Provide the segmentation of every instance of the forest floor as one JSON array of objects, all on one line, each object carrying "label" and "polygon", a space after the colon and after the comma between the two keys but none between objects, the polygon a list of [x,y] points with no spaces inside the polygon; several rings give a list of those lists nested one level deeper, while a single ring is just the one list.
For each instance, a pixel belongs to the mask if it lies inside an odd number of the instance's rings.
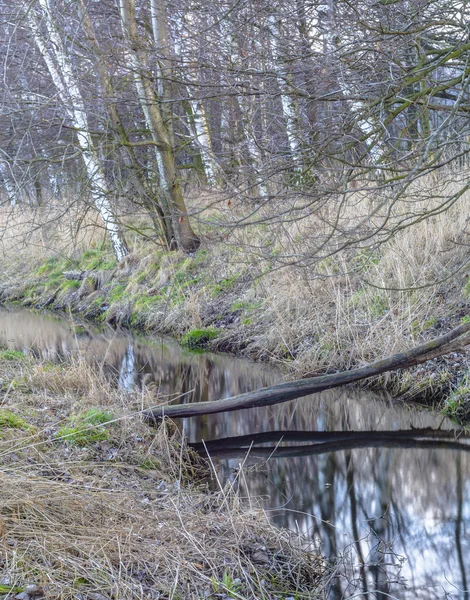
[{"label": "forest floor", "polygon": [[17,351],[0,350],[0,387],[3,395],[0,413],[0,471],[1,483],[0,522],[1,566],[0,598],[35,598],[96,600],[129,599],[249,599],[278,600],[325,597],[329,570],[324,559],[309,551],[300,536],[271,526],[267,514],[253,502],[242,505],[234,484],[209,492],[210,467],[185,445],[176,429],[165,423],[155,430],[141,420],[138,405],[142,400],[114,387],[101,374],[79,360],[59,365],[37,361]]}]

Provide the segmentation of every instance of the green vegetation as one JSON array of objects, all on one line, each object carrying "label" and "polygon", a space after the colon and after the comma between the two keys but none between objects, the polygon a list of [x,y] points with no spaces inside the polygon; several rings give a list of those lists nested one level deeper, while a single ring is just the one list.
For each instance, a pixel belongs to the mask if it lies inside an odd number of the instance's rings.
[{"label": "green vegetation", "polygon": [[60,441],[64,441],[70,444],[74,444],[80,446],[86,446],[109,439],[109,433],[107,429],[111,426],[114,419],[113,413],[93,408],[84,413],[70,418],[68,425],[64,425],[58,430],[56,438]]},{"label": "green vegetation", "polygon": [[112,287],[108,294],[108,299],[110,303],[118,302],[122,299],[124,292],[126,288],[126,284],[119,284]]},{"label": "green vegetation", "polygon": [[470,427],[470,374],[468,374],[454,390],[450,397],[446,401],[442,411],[446,416],[459,425],[466,427]]},{"label": "green vegetation", "polygon": [[67,280],[66,278],[66,280],[62,282],[61,286],[62,290],[66,291],[74,289],[78,289],[81,285],[81,282],[77,280]]},{"label": "green vegetation", "polygon": [[110,270],[116,268],[116,262],[109,250],[91,249],[84,252],[80,260],[79,265],[82,270]]},{"label": "green vegetation", "polygon": [[225,570],[221,581],[218,581],[213,578],[212,579],[213,586],[215,593],[219,594],[228,595],[229,598],[243,599],[245,598],[239,594],[243,589],[240,579],[234,578]]},{"label": "green vegetation", "polygon": [[220,330],[213,328],[207,328],[203,329],[194,329],[189,331],[183,335],[180,341],[181,345],[186,348],[193,350],[194,349],[203,349],[207,347],[210,341],[214,340],[220,334]]},{"label": "green vegetation", "polygon": [[216,297],[225,292],[226,292],[234,287],[239,278],[239,275],[235,274],[223,279],[217,283],[212,287],[212,296]]},{"label": "green vegetation", "polygon": [[9,410],[5,409],[0,409],[0,428],[13,429],[26,430],[30,429],[30,425],[22,418],[16,414]]},{"label": "green vegetation", "polygon": [[0,350],[0,360],[15,361],[22,361],[26,360],[26,356],[23,352],[15,350]]}]

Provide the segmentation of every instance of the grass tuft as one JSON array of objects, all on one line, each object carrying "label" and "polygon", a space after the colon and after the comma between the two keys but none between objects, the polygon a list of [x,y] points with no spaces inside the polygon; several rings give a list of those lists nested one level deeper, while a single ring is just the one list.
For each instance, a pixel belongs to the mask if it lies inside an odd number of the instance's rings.
[{"label": "grass tuft", "polygon": [[25,354],[23,352],[14,350],[1,350],[0,353],[0,360],[13,361],[23,361],[27,358]]},{"label": "grass tuft", "polygon": [[183,347],[193,350],[196,349],[203,349],[208,347],[209,342],[217,338],[220,334],[220,330],[213,328],[207,328],[203,329],[193,329],[183,335],[180,342]]}]

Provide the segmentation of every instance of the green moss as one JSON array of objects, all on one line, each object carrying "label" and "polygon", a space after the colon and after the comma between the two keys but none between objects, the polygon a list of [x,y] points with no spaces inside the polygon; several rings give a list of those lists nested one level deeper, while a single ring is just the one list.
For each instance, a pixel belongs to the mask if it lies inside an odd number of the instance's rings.
[{"label": "green moss", "polygon": [[233,288],[239,277],[238,273],[223,279],[217,283],[213,286],[211,291],[211,295],[215,297]]},{"label": "green moss", "polygon": [[220,331],[214,328],[207,328],[203,329],[195,329],[191,330],[181,337],[181,345],[186,348],[191,349],[197,349],[206,348],[209,342],[214,339],[218,337]]},{"label": "green moss", "polygon": [[0,360],[15,361],[23,361],[27,358],[23,352],[14,350],[1,350],[0,353]]},{"label": "green moss", "polygon": [[30,425],[22,418],[10,411],[5,409],[0,409],[0,428],[26,430],[30,429]]},{"label": "green moss", "polygon": [[92,408],[87,412],[69,419],[69,424],[61,427],[57,433],[57,438],[61,441],[71,444],[81,446],[86,446],[91,444],[109,439],[109,433],[107,428],[113,424],[109,423],[114,419],[113,413]]},{"label": "green moss", "polygon": [[99,428],[100,429],[93,428],[87,429],[82,426],[62,426],[57,433],[57,438],[69,444],[80,446],[86,446],[109,439],[109,434],[105,429]]}]

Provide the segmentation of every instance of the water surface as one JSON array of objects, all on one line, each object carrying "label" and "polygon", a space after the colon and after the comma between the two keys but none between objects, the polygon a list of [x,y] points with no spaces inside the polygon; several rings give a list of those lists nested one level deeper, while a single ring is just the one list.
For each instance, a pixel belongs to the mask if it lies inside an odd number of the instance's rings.
[{"label": "water surface", "polygon": [[[274,523],[305,535],[327,557],[344,556],[340,571],[347,574],[332,581],[329,592],[330,598],[469,599],[470,517],[470,445],[443,417],[393,402],[385,396],[341,388],[278,406],[182,420],[182,424],[190,441],[200,449],[204,439],[219,476],[214,485],[233,481],[248,502],[260,497]],[[0,310],[0,345],[57,361],[81,353],[91,362],[99,362],[125,391],[146,386],[180,402],[195,402],[227,397],[281,381],[281,372],[235,358],[185,352],[174,342],[153,337],[139,338],[109,329],[78,328],[69,320],[23,311]]]}]

